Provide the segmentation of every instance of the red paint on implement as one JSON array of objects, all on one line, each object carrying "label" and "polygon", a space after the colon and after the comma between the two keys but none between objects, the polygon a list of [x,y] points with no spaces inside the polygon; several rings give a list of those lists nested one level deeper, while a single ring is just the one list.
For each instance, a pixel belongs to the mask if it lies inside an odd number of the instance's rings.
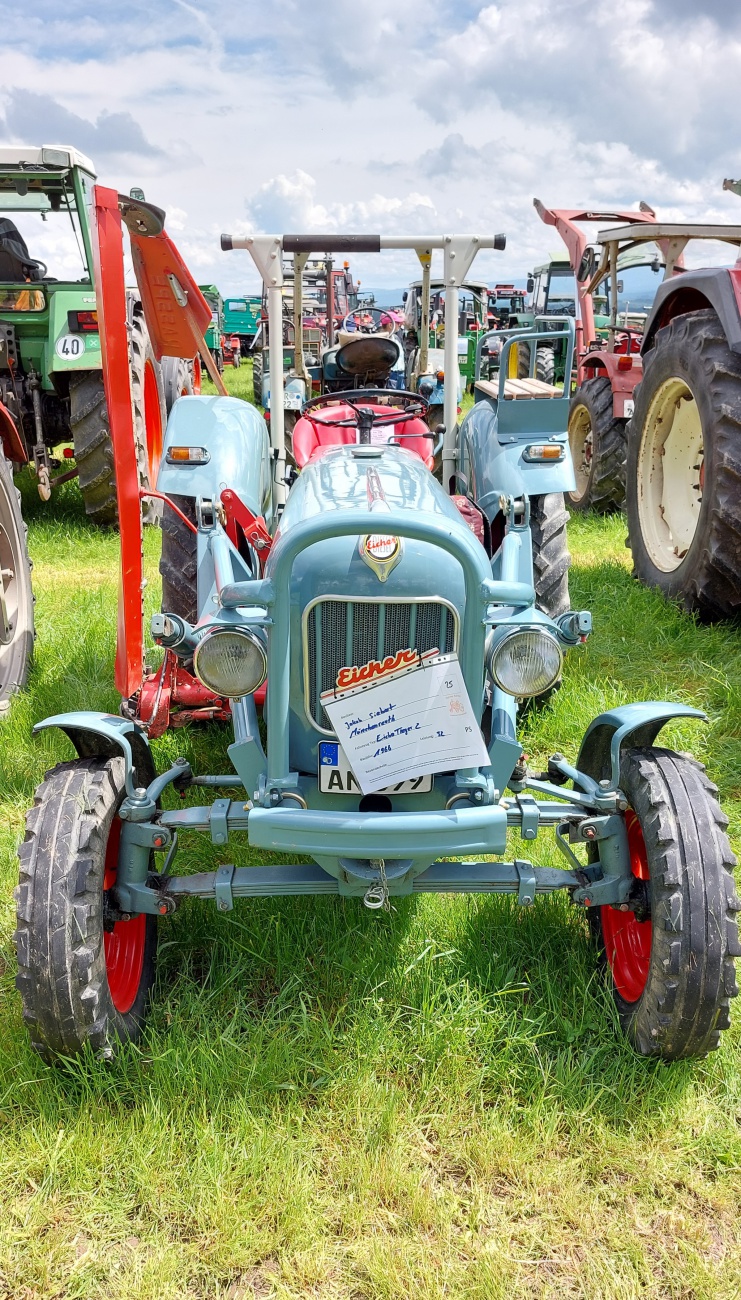
[{"label": "red paint on implement", "polygon": [[117,191],[100,186],[94,186],[93,247],[97,306],[100,331],[102,370],[112,439],[120,528],[120,575],[115,673],[115,685],[124,698],[131,696],[140,686],[143,674],[143,584],[142,533],[136,449],[133,421],[124,273],[122,226]]},{"label": "red paint on implement", "polygon": [[[111,931],[104,931],[104,950],[107,978],[113,1005],[120,1014],[126,1014],[135,1002],[141,982],[144,961],[146,938],[146,916],[142,913],[127,921],[117,921]],[[116,881],[119,849],[122,824],[116,815],[112,824],[107,844],[103,887],[104,891],[111,889]]]},{"label": "red paint on implement", "polygon": [[156,480],[161,460],[163,441],[163,430],[156,374],[152,363],[149,359],[145,364],[144,385],[144,409],[148,467],[149,473],[149,482],[153,484]]},{"label": "red paint on implement", "polygon": [[[652,923],[650,919],[639,921],[633,912],[622,912],[610,906],[600,908],[604,947],[617,991],[626,1002],[636,1002],[641,997],[647,981],[651,955]],[[645,842],[638,817],[632,809],[625,814],[632,875],[638,879],[648,881],[650,876]]]}]

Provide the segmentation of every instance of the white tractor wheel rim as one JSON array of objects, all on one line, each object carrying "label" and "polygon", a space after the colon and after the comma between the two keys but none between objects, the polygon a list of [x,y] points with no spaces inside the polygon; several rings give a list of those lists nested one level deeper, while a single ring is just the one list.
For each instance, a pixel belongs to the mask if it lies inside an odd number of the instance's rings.
[{"label": "white tractor wheel rim", "polygon": [[650,405],[638,453],[637,476],[638,513],[643,541],[651,561],[659,571],[673,573],[683,562],[696,534],[701,508],[704,477],[704,449],[701,417],[695,398],[684,379],[672,378],[661,384]]},{"label": "white tractor wheel rim", "polygon": [[576,481],[576,488],[572,495],[575,501],[582,499],[587,491],[591,470],[593,451],[593,437],[590,413],[585,405],[579,404],[572,411],[569,419],[568,434]]}]

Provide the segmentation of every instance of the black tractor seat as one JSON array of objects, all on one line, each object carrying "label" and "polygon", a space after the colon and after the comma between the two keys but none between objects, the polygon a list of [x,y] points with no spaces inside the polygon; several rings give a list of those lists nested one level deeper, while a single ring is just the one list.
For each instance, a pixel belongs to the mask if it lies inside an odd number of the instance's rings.
[{"label": "black tractor seat", "polygon": [[42,271],[46,269],[43,264],[31,258],[25,241],[12,220],[8,218],[0,218],[0,282],[40,282],[43,277]]}]

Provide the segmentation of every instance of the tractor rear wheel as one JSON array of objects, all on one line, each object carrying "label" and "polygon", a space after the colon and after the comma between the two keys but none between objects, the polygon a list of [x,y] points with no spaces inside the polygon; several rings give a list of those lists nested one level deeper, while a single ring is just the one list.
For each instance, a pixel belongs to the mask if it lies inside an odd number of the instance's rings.
[{"label": "tractor rear wheel", "polygon": [[570,516],[564,505],[564,498],[562,493],[551,493],[530,497],[530,521],[533,557],[536,606],[553,619],[570,608],[568,576],[571,559],[567,544],[566,526]]},{"label": "tractor rear wheel", "polygon": [[[536,355],[535,378],[549,384],[554,384],[555,366],[555,357],[554,348],[546,347],[538,347]],[[514,358],[510,365],[510,377],[528,378],[530,374],[530,364],[531,350],[529,344],[520,342],[510,350],[510,357],[515,352],[516,360],[516,374],[514,374]]]},{"label": "tractor rear wheel", "polygon": [[[165,504],[161,518],[162,546],[159,569],[162,577],[162,612],[176,614],[193,625],[197,620],[197,537],[169,507]],[[195,524],[195,500],[191,497],[172,494],[171,499],[187,518]]]},{"label": "tractor rear wheel", "polygon": [[729,1027],[729,1000],[737,994],[734,957],[741,954],[736,916],[741,907],[732,876],[735,860],[725,832],[728,821],[715,798],[717,791],[699,764],[689,756],[658,747],[628,750],[622,757],[620,786],[629,800],[626,825],[634,885],[630,911],[604,906],[590,914],[590,924],[598,940],[609,977],[621,1027],[637,1053],[669,1060],[704,1056],[718,1047],[721,1031]]},{"label": "tractor rear wheel", "polygon": [[[100,526],[116,526],[118,519],[114,458],[102,371],[87,371],[70,377],[70,422],[79,483],[87,514]],[[137,302],[131,316],[129,345],[132,400],[138,471],[140,488],[154,487],[160,460],[166,416],[161,374],[149,338],[141,305]],[[160,513],[156,500],[144,499],[142,503],[142,518],[145,523],[155,523]]]},{"label": "tractor rear wheel", "polygon": [[116,919],[114,890],[122,821],[116,816],[124,794],[124,759],[76,759],[52,769],[36,792],[34,806],[27,815],[25,840],[19,848],[20,878],[15,893],[17,909],[16,949],[18,962],[17,984],[34,1048],[47,1062],[81,1053],[87,1044],[102,1058],[111,1058],[118,1042],[137,1039],[141,1032],[153,983],[157,940],[156,918],[140,914],[128,920]]},{"label": "tractor rear wheel", "polygon": [[709,620],[741,613],[741,357],[730,349],[717,313],[705,310],[681,315],[657,333],[654,347],[645,355],[643,378],[636,391],[634,414],[630,424],[627,482],[628,533],[636,577]]},{"label": "tractor rear wheel", "polygon": [[11,696],[25,685],[30,667],[34,642],[34,601],[31,584],[31,567],[27,547],[27,528],[21,515],[21,497],[14,484],[11,463],[6,459],[0,442],[0,720],[9,709]]},{"label": "tractor rear wheel", "polygon": [[578,510],[593,509],[603,514],[620,508],[625,500],[626,421],[613,417],[613,394],[609,377],[602,375],[585,380],[575,393],[570,404],[568,434],[576,481],[575,491],[567,493],[569,505]]}]

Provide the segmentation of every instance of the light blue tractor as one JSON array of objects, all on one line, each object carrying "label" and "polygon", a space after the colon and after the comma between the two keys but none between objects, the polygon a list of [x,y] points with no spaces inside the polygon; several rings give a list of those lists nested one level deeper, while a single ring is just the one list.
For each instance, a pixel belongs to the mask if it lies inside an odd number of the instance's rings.
[{"label": "light blue tractor", "polygon": [[[179,527],[165,533],[163,567],[180,572],[180,584],[164,583],[163,607],[150,629],[166,653],[162,670],[124,704],[127,717],[83,712],[50,717],[38,726],[66,731],[79,757],[47,773],[28,819],[18,892],[18,982],[33,1043],[45,1059],[78,1053],[87,1045],[104,1056],[142,1031],[154,975],[158,928],[186,897],[208,898],[224,913],[253,897],[326,894],[385,910],[398,898],[426,892],[509,893],[524,907],[559,889],[586,914],[606,964],[621,1027],[638,1052],[668,1059],[703,1055],[717,1046],[734,994],[738,902],[723,815],[703,770],[691,757],[655,745],[666,721],[704,716],[681,703],[652,702],[618,706],[589,723],[575,758],[554,751],[542,771],[530,768],[517,735],[518,707],[556,684],[568,649],[587,638],[590,615],[536,599],[541,550],[533,503],[561,493],[572,480],[563,392],[524,394],[508,388],[506,354],[497,380],[479,380],[476,405],[459,430],[446,426],[442,485],[432,472],[434,437],[417,394],[358,390],[324,395],[306,406],[294,429],[295,471],[287,476],[281,399],[274,401],[270,431],[254,407],[228,397],[183,397],[170,414],[158,484]],[[149,740],[162,720],[184,708],[230,719],[229,770],[198,774],[181,758],[157,774]],[[287,251],[323,251],[319,236],[222,237],[223,248],[248,248],[265,279]],[[206,835],[224,856],[215,872],[177,871],[192,841]],[[280,284],[268,286],[276,375],[281,373]],[[416,247],[415,240],[346,237],[347,251]],[[450,254],[495,242],[445,237],[417,242]],[[563,866],[534,866],[530,854],[553,836]],[[265,852],[265,865],[234,867],[235,841]],[[200,791],[215,797],[179,806],[170,794]],[[564,325],[565,344],[573,352],[572,326]],[[522,332],[504,338],[504,354]]]}]

